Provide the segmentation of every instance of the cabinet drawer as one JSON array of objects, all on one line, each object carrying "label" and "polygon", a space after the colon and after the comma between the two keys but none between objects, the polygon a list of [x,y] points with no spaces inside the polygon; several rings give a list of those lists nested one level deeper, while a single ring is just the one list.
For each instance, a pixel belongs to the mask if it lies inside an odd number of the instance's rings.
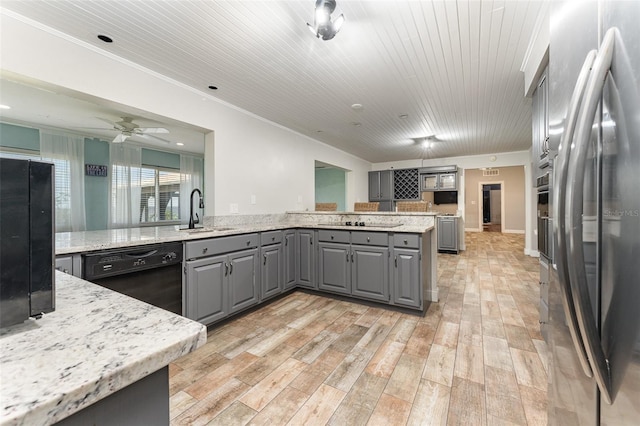
[{"label": "cabinet drawer", "polygon": [[277,230],[279,231],[275,231],[263,232],[261,234],[261,245],[265,245],[281,243],[283,238],[282,231]]},{"label": "cabinet drawer", "polygon": [[388,237],[388,233],[384,232],[352,232],[351,238],[352,244],[367,245],[384,246],[388,246],[389,239]]},{"label": "cabinet drawer", "polygon": [[329,242],[344,243],[350,243],[350,238],[349,231],[335,230],[319,230],[318,235],[319,241]]},{"label": "cabinet drawer", "polygon": [[185,259],[192,259],[237,251],[258,246],[258,234],[249,234],[216,238],[203,240],[186,242],[185,247]]},{"label": "cabinet drawer", "polygon": [[414,248],[418,249],[420,246],[420,236],[415,234],[394,234],[394,248]]}]

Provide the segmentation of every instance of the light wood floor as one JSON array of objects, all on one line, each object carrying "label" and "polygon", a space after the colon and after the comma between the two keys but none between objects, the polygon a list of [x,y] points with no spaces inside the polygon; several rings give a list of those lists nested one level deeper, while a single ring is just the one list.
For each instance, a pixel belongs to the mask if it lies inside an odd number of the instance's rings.
[{"label": "light wood floor", "polygon": [[242,425],[246,424],[295,425],[399,425],[438,424],[473,425],[546,425],[546,347],[539,332],[538,319],[538,260],[523,256],[523,235],[491,233],[466,233],[467,250],[459,255],[438,254],[440,302],[432,304],[424,317],[298,292],[294,293],[210,331],[207,345],[170,365],[171,425]]}]

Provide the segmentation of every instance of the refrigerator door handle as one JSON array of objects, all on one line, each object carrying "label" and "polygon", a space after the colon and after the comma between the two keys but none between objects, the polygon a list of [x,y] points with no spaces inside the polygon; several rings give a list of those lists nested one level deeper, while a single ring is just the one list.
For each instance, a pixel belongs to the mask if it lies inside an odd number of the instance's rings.
[{"label": "refrigerator door handle", "polygon": [[606,33],[595,61],[585,91],[585,101],[581,109],[576,126],[576,134],[572,155],[569,160],[567,194],[565,207],[567,211],[566,235],[568,240],[568,248],[574,257],[569,264],[569,272],[578,322],[587,354],[593,371],[595,380],[606,403],[611,404],[611,385],[609,363],[603,351],[595,317],[591,309],[591,302],[589,292],[586,286],[587,278],[584,262],[583,237],[583,213],[581,208],[573,208],[582,204],[584,192],[584,173],[586,168],[588,144],[591,135],[594,118],[602,96],[605,80],[611,66],[613,52],[617,29],[612,27]]},{"label": "refrigerator door handle", "polygon": [[566,168],[571,151],[571,144],[579,111],[583,98],[585,88],[593,62],[597,54],[597,50],[592,50],[587,55],[580,72],[570,101],[565,130],[560,145],[557,163],[555,169],[557,173],[556,179],[557,185],[554,194],[553,206],[554,210],[553,215],[556,228],[555,241],[557,248],[556,266],[558,271],[559,281],[561,292],[563,309],[572,340],[582,368],[587,377],[592,377],[593,375],[581,337],[575,311],[567,267],[568,254],[566,250],[565,237],[565,207],[564,203],[567,178]]}]

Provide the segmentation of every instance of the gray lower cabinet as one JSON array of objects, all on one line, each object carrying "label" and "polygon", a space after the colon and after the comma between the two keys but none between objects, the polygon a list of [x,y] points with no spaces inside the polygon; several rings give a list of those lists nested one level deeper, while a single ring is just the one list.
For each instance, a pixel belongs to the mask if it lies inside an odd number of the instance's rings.
[{"label": "gray lower cabinet", "polygon": [[285,274],[283,269],[284,265],[283,252],[283,248],[281,243],[277,244],[271,245],[261,247],[261,296],[261,301],[281,293],[284,287],[284,282]]},{"label": "gray lower cabinet", "polygon": [[457,253],[459,251],[458,242],[458,224],[457,217],[451,216],[439,216],[437,219],[437,229],[438,251],[452,251]]},{"label": "gray lower cabinet", "polygon": [[201,323],[208,324],[224,318],[228,315],[228,256],[215,256],[186,262],[186,305],[185,316]]},{"label": "gray lower cabinet", "polygon": [[234,313],[258,303],[259,299],[258,282],[259,275],[258,264],[258,249],[251,249],[229,255],[229,294],[230,306],[229,313]]},{"label": "gray lower cabinet", "polygon": [[315,276],[315,265],[316,255],[314,241],[314,230],[296,230],[296,281],[297,285],[304,287],[316,289],[317,287]]},{"label": "gray lower cabinet", "polygon": [[351,294],[350,259],[350,244],[342,244],[318,242],[318,256],[319,260],[318,275],[318,289],[344,294]]},{"label": "gray lower cabinet", "polygon": [[352,262],[351,266],[352,284],[352,295],[374,300],[388,302],[389,300],[389,276],[388,265],[389,249],[386,247],[379,247],[357,246],[352,246]]},{"label": "gray lower cabinet", "polygon": [[82,278],[82,260],[80,254],[70,255],[56,256],[55,261],[55,269],[74,276]]},{"label": "gray lower cabinet", "polygon": [[295,287],[296,283],[296,230],[286,230],[283,235],[284,247],[284,290],[286,290]]},{"label": "gray lower cabinet", "polygon": [[393,300],[394,304],[410,307],[418,308],[422,308],[421,279],[421,258],[419,249],[394,248],[393,253]]},{"label": "gray lower cabinet", "polygon": [[389,238],[387,233],[373,232],[356,232],[320,230],[319,234],[318,253],[318,288],[322,290],[345,294],[378,301],[389,302],[389,273],[388,266],[389,250],[388,246]]},{"label": "gray lower cabinet", "polygon": [[242,235],[201,240],[185,243],[185,277],[184,282],[185,316],[205,324],[210,324],[258,303],[260,299],[259,285],[260,281],[259,242],[257,233]]}]

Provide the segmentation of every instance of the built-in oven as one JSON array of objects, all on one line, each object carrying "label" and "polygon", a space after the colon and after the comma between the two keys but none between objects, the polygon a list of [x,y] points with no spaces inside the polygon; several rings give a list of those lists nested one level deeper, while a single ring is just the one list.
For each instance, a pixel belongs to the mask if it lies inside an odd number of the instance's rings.
[{"label": "built-in oven", "polygon": [[87,254],[83,256],[83,279],[178,314],[182,315],[182,271],[183,245],[179,243],[167,243],[147,245],[138,247],[105,251]]},{"label": "built-in oven", "polygon": [[553,255],[553,240],[552,235],[553,229],[553,221],[550,208],[549,190],[551,185],[550,178],[551,174],[548,172],[542,176],[537,178],[537,217],[538,239],[538,252],[547,259],[552,261]]}]

